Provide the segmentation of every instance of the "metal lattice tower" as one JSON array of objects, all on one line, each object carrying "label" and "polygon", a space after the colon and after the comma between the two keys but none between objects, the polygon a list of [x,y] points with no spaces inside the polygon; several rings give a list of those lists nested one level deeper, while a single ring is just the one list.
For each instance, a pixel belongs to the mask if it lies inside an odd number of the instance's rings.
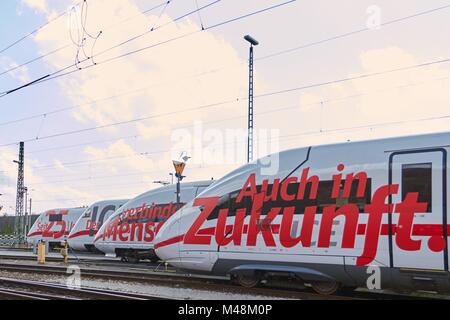
[{"label": "metal lattice tower", "polygon": [[253,49],[253,45],[250,46],[249,69],[249,87],[248,120],[248,137],[247,162],[253,161],[253,146],[254,140],[253,142],[254,120],[254,109],[253,111],[254,102],[253,71],[254,60]]},{"label": "metal lattice tower", "polygon": [[20,142],[19,153],[19,160],[14,162],[18,164],[17,192],[16,197],[16,206],[15,229],[15,236],[21,236],[23,231],[23,226],[24,204],[24,194],[25,190],[24,185],[24,142]]}]

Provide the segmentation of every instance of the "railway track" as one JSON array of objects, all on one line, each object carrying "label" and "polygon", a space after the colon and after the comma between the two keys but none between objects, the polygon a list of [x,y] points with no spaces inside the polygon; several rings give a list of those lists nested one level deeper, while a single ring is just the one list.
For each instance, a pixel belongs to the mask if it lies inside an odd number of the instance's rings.
[{"label": "railway track", "polygon": [[21,290],[4,289],[0,289],[0,298],[3,300],[67,300],[57,295],[52,295],[39,293],[35,293]]},{"label": "railway track", "polygon": [[[157,268],[161,264],[148,261],[141,261],[138,263],[133,263],[123,262],[119,260],[106,259],[98,258],[98,256],[91,258],[85,257],[79,258],[71,256],[69,259],[69,263],[87,267],[92,266],[118,267],[122,268],[127,267],[133,268],[134,267],[146,268],[150,270]],[[0,255],[0,261],[31,261],[35,262],[38,258],[35,256],[11,255]],[[47,256],[46,259],[47,262],[63,262],[63,257]],[[169,266],[168,269],[175,271],[175,269]]]},{"label": "railway track", "polygon": [[[380,300],[387,299],[392,300],[409,299],[407,300],[425,299],[419,297],[391,294],[354,291],[355,292],[338,295],[323,296],[315,293],[310,290],[303,291],[299,291],[295,288],[287,289],[279,287],[275,288],[265,287],[249,288],[245,288],[231,284],[228,277],[209,277],[183,274],[171,272],[154,272],[144,271],[138,272],[130,270],[121,270],[91,269],[80,266],[81,272],[81,276],[86,278],[116,280],[121,281],[134,282],[173,287],[216,291],[233,293],[259,295],[290,299],[313,300],[365,300],[369,299]],[[41,266],[10,264],[0,263],[0,270],[11,271],[9,272],[38,273],[52,275],[67,276],[67,270],[65,267],[53,266]]]},{"label": "railway track", "polygon": [[92,288],[72,288],[59,284],[37,281],[13,279],[9,278],[0,278],[0,298],[19,300],[168,300],[173,298],[159,296],[147,295],[117,291]]},{"label": "railway track", "polygon": [[[80,257],[69,255],[69,261],[74,262],[78,261],[87,262],[94,262],[118,264],[125,264],[119,260],[107,259],[95,255],[91,258],[86,256]],[[12,255],[6,254],[0,254],[0,260],[17,260],[32,261],[36,261],[37,257],[34,255],[24,255],[16,254],[18,255],[10,254]],[[50,256],[46,255],[46,261],[53,262],[62,262],[64,257],[60,256]]]},{"label": "railway track", "polygon": [[[340,296],[323,296],[318,294],[291,290],[275,289],[265,287],[249,288],[245,288],[238,286],[232,284],[227,277],[212,277],[163,272],[135,272],[128,270],[119,271],[117,270],[105,270],[81,268],[81,276],[85,278],[102,279],[153,284],[154,285],[203,290],[207,290],[239,294],[249,294],[257,296],[268,296],[286,299],[317,300],[352,300],[355,298]],[[3,264],[0,264],[0,270],[14,272],[68,276],[66,267],[46,266],[20,265],[16,264]]]}]

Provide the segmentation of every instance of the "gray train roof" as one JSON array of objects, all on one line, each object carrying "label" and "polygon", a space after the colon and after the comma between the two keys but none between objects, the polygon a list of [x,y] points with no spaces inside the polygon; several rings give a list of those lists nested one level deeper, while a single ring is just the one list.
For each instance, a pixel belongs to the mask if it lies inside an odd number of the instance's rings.
[{"label": "gray train roof", "polygon": [[[128,202],[134,201],[140,198],[144,198],[150,196],[154,193],[158,192],[163,192],[171,190],[176,190],[176,184],[171,184],[169,185],[149,190],[129,200]],[[204,180],[200,181],[181,183],[180,185],[181,189],[189,187],[207,187],[211,185],[214,181],[212,180]]]},{"label": "gray train roof", "polygon": [[48,209],[40,213],[40,215],[43,214],[47,213],[49,211],[54,211],[67,210],[71,211],[76,210],[84,210],[88,208],[87,206],[82,206],[84,207],[80,207],[66,208],[68,207],[54,208]]},{"label": "gray train roof", "polygon": [[264,175],[268,177],[275,176],[282,176],[288,173],[305,159],[309,148],[311,147],[311,158],[318,151],[327,153],[329,151],[331,156],[334,152],[343,153],[354,152],[359,157],[369,157],[369,152],[384,152],[404,150],[406,145],[408,149],[439,147],[446,146],[450,147],[450,132],[435,133],[376,139],[346,142],[303,147],[288,149],[260,158],[237,168],[228,173],[202,192],[200,196],[208,196],[212,194],[220,194],[221,190],[238,189],[242,187],[243,181],[252,173],[258,172],[269,159],[276,159],[277,156],[280,168],[276,173]]},{"label": "gray train roof", "polygon": [[109,200],[103,200],[92,203],[88,208],[90,208],[94,206],[101,206],[105,204],[113,203],[122,202],[123,204],[129,201],[131,199],[111,199]]},{"label": "gray train roof", "polygon": [[[158,193],[164,193],[168,191],[173,191],[175,196],[176,184],[169,185],[153,189],[145,192],[131,199],[127,202],[120,208],[116,209],[116,211],[110,215],[110,216],[105,222],[102,226],[100,230],[108,224],[106,222],[112,219],[118,215],[122,213],[123,209],[131,205],[135,205],[135,203],[141,201],[146,198],[153,196]],[[181,183],[180,187],[181,189],[181,194],[183,194],[183,189],[190,187],[207,187],[211,185],[215,181],[211,180],[205,180],[201,181],[197,181],[193,182]]]}]

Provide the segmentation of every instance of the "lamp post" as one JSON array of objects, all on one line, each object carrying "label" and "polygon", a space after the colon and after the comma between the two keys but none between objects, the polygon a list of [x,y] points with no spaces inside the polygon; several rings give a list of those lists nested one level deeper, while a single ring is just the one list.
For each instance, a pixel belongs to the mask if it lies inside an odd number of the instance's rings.
[{"label": "lamp post", "polygon": [[184,175],[183,177],[183,172],[186,167],[186,162],[191,158],[186,155],[183,158],[183,152],[180,157],[181,161],[177,160],[172,160],[174,168],[175,168],[175,176],[177,179],[177,193],[176,191],[177,197],[177,205],[178,209],[180,207],[181,197],[181,180],[186,177]]},{"label": "lamp post", "polygon": [[249,35],[243,36],[246,41],[250,43],[249,56],[249,87],[248,110],[248,132],[247,155],[247,162],[253,161],[253,139],[254,117],[253,105],[254,103],[254,82],[253,78],[254,62],[254,58],[253,47],[258,45],[259,43],[258,41]]},{"label": "lamp post", "polygon": [[29,212],[27,224],[27,235],[30,227],[31,227],[31,223],[32,219],[31,220],[32,212],[32,199],[30,196],[29,203]]},{"label": "lamp post", "polygon": [[27,208],[28,198],[28,188],[26,187],[24,187],[25,198],[24,207],[25,212],[24,213],[23,229],[22,231],[25,239],[27,235],[27,231],[28,225],[27,226],[28,219],[28,212]]},{"label": "lamp post", "polygon": [[176,179],[177,177],[176,190],[176,196],[177,208],[179,207],[180,203],[180,193],[181,191],[180,184],[181,180],[186,176],[181,175],[184,169],[185,163],[180,162],[176,161],[173,161],[176,173],[175,174]]}]

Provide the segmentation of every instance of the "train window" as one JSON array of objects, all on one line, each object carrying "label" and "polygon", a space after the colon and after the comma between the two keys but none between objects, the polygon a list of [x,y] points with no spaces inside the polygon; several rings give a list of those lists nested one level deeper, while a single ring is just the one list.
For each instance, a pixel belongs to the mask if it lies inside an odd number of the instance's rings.
[{"label": "train window", "polygon": [[[335,199],[331,197],[333,185],[333,180],[320,181],[318,185],[317,196],[315,199],[310,199],[311,187],[310,183],[306,185],[304,198],[300,200],[296,199],[289,201],[283,200],[279,192],[275,200],[264,202],[262,209],[262,215],[266,214],[273,208],[282,208],[290,206],[295,207],[296,214],[303,214],[306,207],[317,206],[317,214],[322,214],[325,206],[336,205],[339,207],[345,204],[351,203],[357,205],[360,212],[364,212],[364,206],[371,202],[371,178],[368,177],[364,194],[362,197],[357,197],[357,192],[359,180],[355,179],[352,184],[349,198],[345,199],[341,198]],[[241,190],[237,190],[229,194],[224,195],[220,198],[216,207],[206,220],[218,219],[219,209],[229,209],[228,216],[235,216],[237,209],[245,208],[247,216],[251,214],[252,206],[252,201],[250,197],[244,197],[238,205],[236,199]],[[287,193],[291,195],[295,195],[299,187],[299,183],[290,183],[287,188]],[[272,191],[273,185],[269,185],[265,194],[270,195]],[[256,186],[257,192],[261,192],[261,185]],[[342,195],[343,184],[341,185],[341,193]]]},{"label": "train window", "polygon": [[[233,212],[228,215],[233,216],[234,216],[233,209],[231,208],[235,206],[231,203],[230,202],[230,194],[226,194],[222,196],[219,199],[216,207],[207,219],[208,220],[216,219],[218,218],[219,210],[221,209],[230,208],[230,211]],[[234,202],[236,196],[235,197],[234,195],[233,202]],[[236,191],[236,195],[239,194]]]},{"label": "train window", "polygon": [[348,203],[352,203],[357,205],[361,213],[362,211],[363,213],[365,205],[370,203],[371,201],[371,178],[368,178],[366,184],[365,192],[364,193],[363,197],[357,197],[357,193],[359,184],[359,180],[355,179],[352,184],[350,194],[350,196],[348,200]]},{"label": "train window", "polygon": [[91,210],[86,210],[83,216],[85,218],[89,218],[91,215]]},{"label": "train window", "polygon": [[323,212],[323,208],[327,206],[334,205],[336,204],[336,200],[331,197],[331,193],[333,184],[333,181],[320,181],[318,187],[316,204],[318,208],[318,212]]},{"label": "train window", "polygon": [[432,204],[432,163],[420,163],[418,164],[408,164],[402,165],[402,199],[405,199],[406,195],[411,192],[419,192],[418,201],[427,203],[427,212],[431,212]]},{"label": "train window", "polygon": [[62,215],[60,214],[52,214],[54,215],[49,215],[49,221],[52,222],[57,222],[62,221]]}]

